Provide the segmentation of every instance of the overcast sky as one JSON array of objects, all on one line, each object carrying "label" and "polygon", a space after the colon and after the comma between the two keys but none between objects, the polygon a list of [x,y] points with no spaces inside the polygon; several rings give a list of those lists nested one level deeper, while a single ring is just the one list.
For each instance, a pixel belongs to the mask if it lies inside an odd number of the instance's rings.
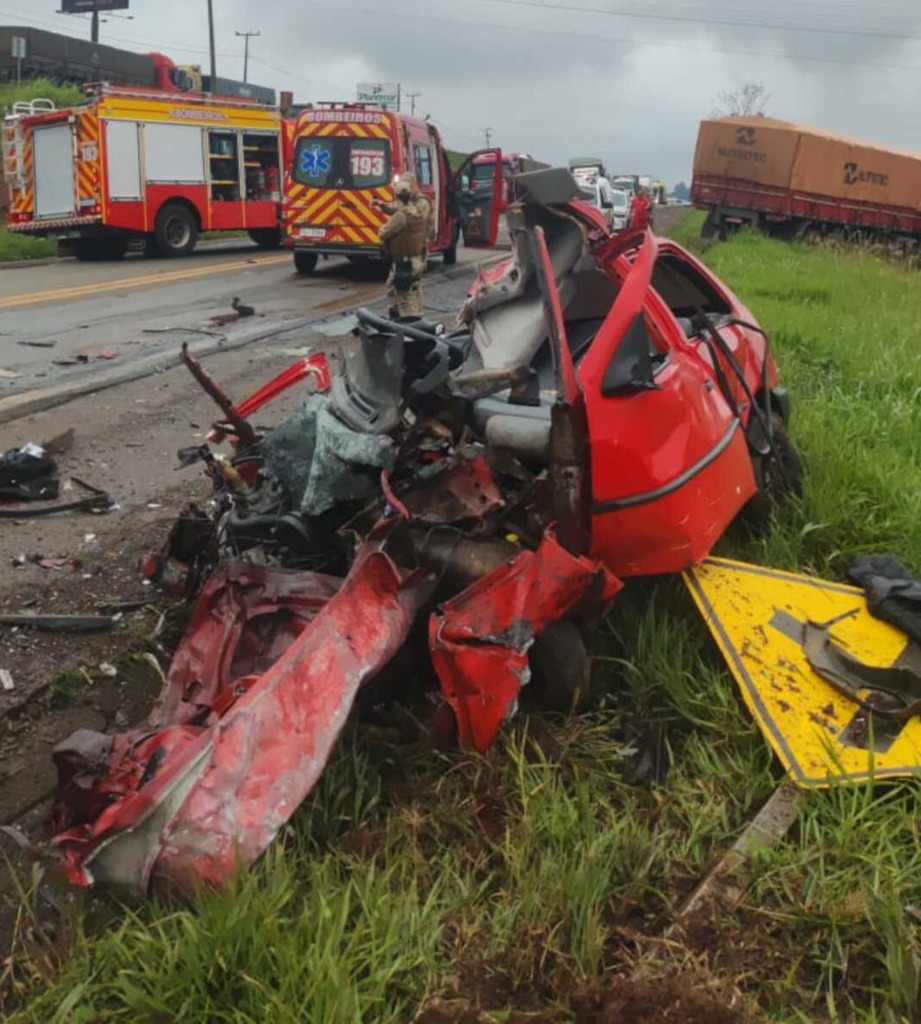
[{"label": "overcast sky", "polygon": [[[749,79],[763,83],[771,95],[767,113],[921,151],[921,0],[774,0],[648,0],[361,0],[215,0],[219,76],[242,78],[242,42],[234,31],[259,30],[263,35],[252,41],[250,80],[295,92],[298,101],[353,98],[357,81],[401,81],[405,92],[420,92],[419,108],[433,117],[452,147],[469,151],[483,143],[485,127],[491,128],[494,144],[558,164],[575,155],[603,155],[613,170],[660,175],[670,183],[688,179],[698,121],[712,111],[716,94]],[[207,0],[131,0],[131,19],[106,15],[101,41],[137,51],[162,50],[179,63],[207,63]],[[55,14],[59,0],[0,0],[0,23],[31,25],[88,37],[89,21]]]}]

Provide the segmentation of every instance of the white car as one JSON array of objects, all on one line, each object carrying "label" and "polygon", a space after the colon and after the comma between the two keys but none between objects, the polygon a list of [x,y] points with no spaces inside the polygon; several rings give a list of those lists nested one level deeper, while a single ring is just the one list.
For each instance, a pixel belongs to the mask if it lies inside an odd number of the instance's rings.
[{"label": "white car", "polygon": [[626,229],[629,219],[629,194],[623,190],[612,188],[607,180],[599,177],[593,182],[579,182],[583,199],[603,212],[608,220],[612,230],[617,231]]}]

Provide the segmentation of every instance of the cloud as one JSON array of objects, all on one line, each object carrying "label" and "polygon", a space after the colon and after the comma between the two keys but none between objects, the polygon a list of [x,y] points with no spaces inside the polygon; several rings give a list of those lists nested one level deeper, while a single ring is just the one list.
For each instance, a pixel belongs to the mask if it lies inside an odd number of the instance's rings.
[{"label": "cloud", "polygon": [[[771,94],[769,113],[908,147],[915,146],[916,82],[921,64],[921,29],[921,7],[916,0],[885,0],[861,7],[853,0],[778,0],[767,8],[761,0],[651,0],[633,11],[666,18],[620,17],[477,0],[392,0],[387,6],[366,0],[215,0],[220,75],[242,77],[242,43],[233,32],[251,28],[263,34],[251,42],[251,78],[264,84],[293,90],[301,101],[352,98],[357,81],[398,79],[408,91],[421,92],[421,110],[430,113],[453,147],[470,150],[480,144],[487,125],[497,145],[559,163],[578,153],[598,153],[620,170],[663,175],[667,181],[688,180],[698,122],[710,112],[715,94],[750,78],[763,83]],[[205,0],[132,0],[133,22],[113,18],[103,26],[103,39],[136,50],[161,49],[179,62],[208,64]],[[87,25],[54,14],[58,0],[0,0],[0,19],[15,24],[15,13],[76,34],[89,34]],[[628,0],[548,0],[553,4],[626,10]],[[728,21],[821,28],[814,32],[715,23]]]}]

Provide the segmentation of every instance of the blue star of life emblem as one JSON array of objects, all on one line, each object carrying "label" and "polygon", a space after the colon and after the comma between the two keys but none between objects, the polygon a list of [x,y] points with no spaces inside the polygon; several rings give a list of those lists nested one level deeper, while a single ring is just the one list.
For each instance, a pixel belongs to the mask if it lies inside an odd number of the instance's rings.
[{"label": "blue star of life emblem", "polygon": [[316,144],[309,149],[302,151],[300,160],[302,173],[309,177],[318,177],[329,172],[331,168],[331,152],[327,149],[322,149]]}]

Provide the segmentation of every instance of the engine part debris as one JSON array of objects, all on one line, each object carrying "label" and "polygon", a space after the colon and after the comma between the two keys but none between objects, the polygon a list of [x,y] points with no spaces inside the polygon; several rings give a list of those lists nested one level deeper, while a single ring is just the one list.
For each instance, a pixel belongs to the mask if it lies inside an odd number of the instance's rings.
[{"label": "engine part debris", "polygon": [[460,744],[485,753],[503,722],[514,713],[521,688],[531,680],[527,652],[544,628],[573,611],[590,589],[597,575],[603,580],[602,607],[610,603],[623,586],[601,564],[569,555],[553,535],[547,534],[537,552],[524,552],[508,565],[497,568],[464,591],[458,598],[444,604],[431,618],[429,630],[432,659],[446,699],[457,717]]}]

